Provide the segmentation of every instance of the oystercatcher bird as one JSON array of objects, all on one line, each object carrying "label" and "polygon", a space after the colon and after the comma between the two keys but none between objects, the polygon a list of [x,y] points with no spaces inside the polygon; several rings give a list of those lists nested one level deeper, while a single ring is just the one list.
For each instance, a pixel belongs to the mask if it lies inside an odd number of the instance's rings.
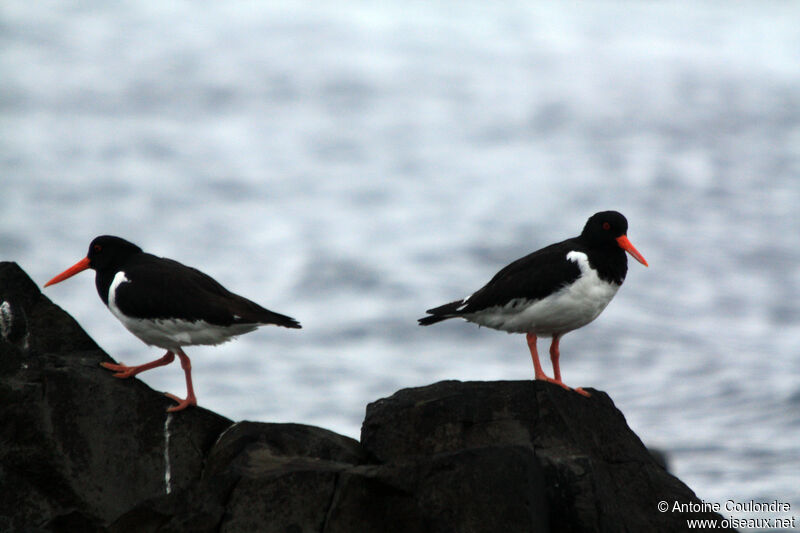
[{"label": "oystercatcher bird", "polygon": [[291,328],[301,328],[300,324],[291,317],[270,311],[247,299],[231,292],[205,273],[170,259],[158,257],[144,252],[139,246],[116,236],[99,236],[91,242],[87,256],[46,283],[45,287],[58,283],[86,269],[96,270],[95,282],[99,296],[111,312],[132,333],[145,343],[167,350],[164,356],[154,361],[136,366],[128,366],[104,362],[100,365],[115,372],[114,377],[128,378],[144,371],[171,363],[177,353],[185,374],[187,397],[183,399],[171,394],[165,394],[178,403],[167,412],[179,411],[197,403],[192,384],[190,359],[183,351],[184,346],[221,344],[236,336],[253,331],[263,325],[275,325]]},{"label": "oystercatcher bird", "polygon": [[[512,333],[525,333],[535,372],[535,379],[547,381],[571,389],[562,381],[559,364],[559,341],[564,334],[586,325],[598,317],[612,299],[623,282],[627,272],[626,252],[647,267],[647,262],[626,237],[628,223],[623,215],[615,211],[603,211],[595,214],[588,219],[580,235],[543,248],[513,262],[501,270],[483,287],[468,297],[428,310],[428,316],[419,319],[419,324],[425,326],[456,317],[484,326]],[[548,377],[542,369],[536,346],[537,336],[552,337],[550,353],[555,378]],[[577,387],[575,391],[585,396],[590,394]]]}]

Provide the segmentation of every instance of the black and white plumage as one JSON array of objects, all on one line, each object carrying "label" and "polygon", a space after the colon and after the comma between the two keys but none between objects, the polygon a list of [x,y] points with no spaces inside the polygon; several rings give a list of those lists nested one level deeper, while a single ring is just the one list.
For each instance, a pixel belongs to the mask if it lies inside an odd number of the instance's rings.
[{"label": "black and white plumage", "polygon": [[[418,320],[420,324],[425,326],[452,318],[461,318],[480,325],[512,333],[526,333],[535,369],[535,378],[550,381],[566,387],[560,377],[558,344],[561,336],[593,321],[605,308],[614,296],[626,277],[627,265],[626,251],[647,267],[647,263],[626,237],[628,223],[623,215],[615,211],[598,212],[587,220],[581,235],[543,248],[513,262],[501,270],[483,287],[468,297],[428,310],[429,315]],[[548,336],[553,338],[550,351],[556,379],[548,378],[541,369],[536,348],[536,336]]]},{"label": "black and white plumage", "polygon": [[188,395],[184,401],[168,394],[179,403],[168,410],[175,411],[196,403],[191,381],[191,364],[182,347],[193,345],[216,345],[265,325],[277,325],[289,328],[301,328],[300,324],[291,317],[270,311],[250,300],[229,291],[211,277],[196,269],[170,259],[158,257],[144,252],[136,245],[118,237],[102,236],[93,239],[86,257],[48,282],[45,287],[60,282],[88,268],[96,270],[95,284],[100,298],[129,331],[147,344],[166,349],[167,353],[160,359],[144,365],[129,367],[120,364],[102,363],[103,367],[116,371],[115,377],[126,378],[152,368],[170,363],[178,354],[186,376]]}]

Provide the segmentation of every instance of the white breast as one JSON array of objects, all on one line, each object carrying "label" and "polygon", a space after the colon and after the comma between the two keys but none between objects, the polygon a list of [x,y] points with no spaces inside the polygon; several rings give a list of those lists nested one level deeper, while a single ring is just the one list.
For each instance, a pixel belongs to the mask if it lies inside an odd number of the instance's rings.
[{"label": "white breast", "polygon": [[585,253],[572,251],[565,255],[567,259],[576,263],[582,273],[575,282],[540,300],[535,301],[516,299],[503,306],[499,306],[466,316],[466,320],[488,327],[514,333],[530,333],[547,336],[556,333],[562,334],[581,327],[593,321],[605,308],[619,289],[619,285],[603,281],[591,267]]}]

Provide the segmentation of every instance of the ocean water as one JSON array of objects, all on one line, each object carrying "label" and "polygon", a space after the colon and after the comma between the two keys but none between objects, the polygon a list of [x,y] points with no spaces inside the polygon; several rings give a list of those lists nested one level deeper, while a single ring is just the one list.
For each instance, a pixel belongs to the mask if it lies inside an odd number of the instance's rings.
[{"label": "ocean water", "polygon": [[[546,244],[576,235],[592,212],[617,208],[629,218],[629,237],[650,263],[650,269],[630,260],[626,283],[600,319],[562,339],[562,372],[567,383],[607,390],[644,442],[667,451],[674,472],[708,502],[776,501],[789,503],[800,523],[800,38],[798,4],[780,1],[664,3],[619,1],[566,4],[543,2],[336,2],[29,2],[5,0],[0,12],[0,259],[17,261],[40,285],[85,255],[90,239],[101,234],[119,234],[149,251],[201,268],[232,290],[303,322],[303,331],[267,327],[222,346],[190,348],[199,403],[234,419],[307,422],[358,438],[366,404],[400,389],[443,380],[529,379],[534,375],[524,338],[453,321],[422,329],[415,324],[428,308],[471,294],[507,263]],[[134,365],[160,356],[126,331],[101,304],[89,272],[46,290],[113,357]],[[176,365],[141,375],[152,388],[184,395],[183,373]],[[725,516],[767,516],[722,510]]]}]

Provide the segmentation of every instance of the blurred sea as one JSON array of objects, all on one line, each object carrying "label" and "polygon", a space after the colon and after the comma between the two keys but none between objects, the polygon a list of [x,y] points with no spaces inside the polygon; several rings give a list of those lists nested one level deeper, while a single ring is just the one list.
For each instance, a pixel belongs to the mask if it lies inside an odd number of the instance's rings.
[{"label": "blurred sea", "polygon": [[[800,518],[800,137],[800,5],[793,2],[525,2],[163,2],[151,0],[70,2],[5,0],[0,9],[0,259],[17,261],[40,284],[84,256],[91,238],[102,233],[123,236],[149,251],[201,268],[231,289],[303,322],[303,331],[264,328],[229,344],[189,349],[200,404],[232,418],[316,424],[357,438],[366,403],[398,390],[442,380],[530,379],[534,375],[524,338],[453,321],[425,329],[415,325],[426,309],[469,294],[509,262],[539,247],[577,234],[589,214],[617,208],[629,218],[629,237],[652,265],[647,269],[630,260],[626,283],[600,319],[562,341],[562,369],[567,383],[607,390],[644,442],[667,450],[675,473],[707,501],[788,501]],[[114,357],[135,365],[161,355],[128,333],[101,304],[89,272],[46,291]],[[183,373],[176,365],[141,376],[152,388],[184,394]]]}]

